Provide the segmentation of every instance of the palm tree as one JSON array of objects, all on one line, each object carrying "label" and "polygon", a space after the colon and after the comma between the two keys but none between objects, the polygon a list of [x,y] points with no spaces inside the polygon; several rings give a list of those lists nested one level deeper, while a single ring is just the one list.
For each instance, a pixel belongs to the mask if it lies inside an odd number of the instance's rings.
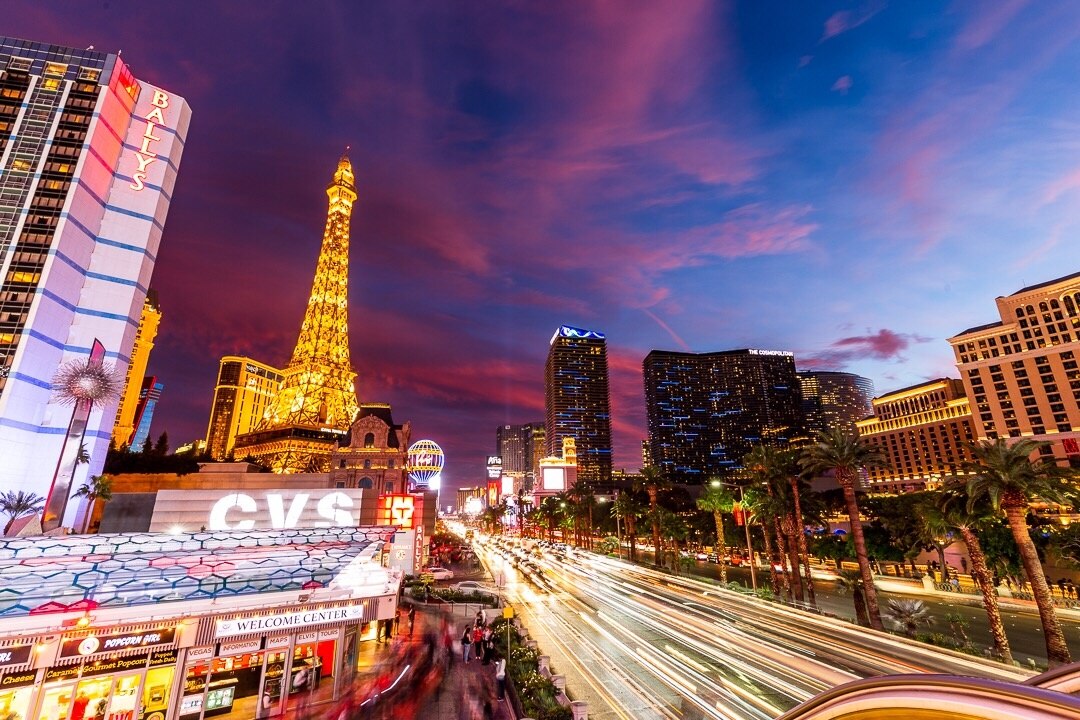
[{"label": "palm tree", "polygon": [[721,562],[721,579],[723,583],[727,584],[727,564],[724,558],[726,546],[722,513],[731,512],[734,505],[734,497],[730,491],[722,485],[720,479],[712,478],[709,482],[703,495],[697,499],[696,504],[700,510],[711,513],[715,524],[717,539],[717,553]]},{"label": "palm tree", "polygon": [[881,464],[883,460],[879,450],[856,435],[834,428],[819,433],[815,443],[804,449],[800,462],[804,470],[817,473],[832,472],[842,489],[849,519],[853,543],[863,583],[868,619],[871,627],[878,630],[884,630],[865,541],[855,490],[860,471],[864,468]]},{"label": "palm tree", "polygon": [[624,491],[619,493],[612,506],[612,514],[619,518],[625,523],[629,546],[629,559],[632,561],[636,560],[636,521],[644,515],[645,507],[633,492]]},{"label": "palm tree", "polygon": [[775,537],[779,557],[771,558],[775,568],[778,563],[783,570],[782,582],[789,602],[797,600],[801,603],[805,599],[799,572],[799,562],[797,556],[797,544],[793,536],[795,525],[792,517],[793,507],[787,476],[789,472],[798,468],[785,465],[794,457],[771,446],[758,445],[743,460],[744,465],[749,471],[753,480],[765,495],[758,504],[765,529],[771,524]]},{"label": "palm tree", "polygon": [[1033,462],[1030,457],[1050,443],[1023,439],[1010,445],[1004,438],[973,444],[971,451],[973,459],[964,465],[969,474],[966,486],[969,506],[973,506],[985,497],[995,512],[1003,512],[1020,554],[1026,577],[1031,586],[1041,619],[1050,667],[1071,663],[1071,656],[1055,611],[1052,597],[1027,524],[1027,514],[1030,501],[1037,498],[1060,503],[1075,495],[1075,489],[1066,479],[1066,471],[1055,464],[1053,459],[1041,455]]},{"label": "palm tree", "polygon": [[9,520],[4,527],[3,534],[6,536],[15,521],[22,516],[42,511],[46,499],[34,493],[19,492],[7,492],[0,495],[0,512],[9,516]]},{"label": "palm tree", "polygon": [[112,497],[112,476],[104,475],[92,476],[71,496],[87,499],[88,504],[82,529],[83,534],[88,533],[91,520],[96,502],[100,500],[105,503],[109,502]]},{"label": "palm tree", "polygon": [[966,479],[954,478],[947,482],[945,490],[931,494],[932,504],[925,508],[922,517],[932,531],[953,528],[959,531],[971,562],[971,574],[980,590],[993,641],[993,655],[1008,664],[1012,664],[1011,648],[1006,634],[991,573],[987,566],[986,558],[975,529],[990,518],[990,509],[985,502],[975,506],[969,504],[966,489]]},{"label": "palm tree", "polygon": [[654,566],[661,567],[661,553],[660,549],[661,537],[660,515],[658,505],[658,498],[660,490],[665,489],[670,484],[660,468],[649,466],[641,469],[642,481],[649,498],[649,515],[652,525],[653,544],[655,549],[654,556]]},{"label": "palm tree", "polygon": [[554,541],[554,533],[562,514],[558,499],[552,495],[543,499],[537,510],[544,523],[547,527],[549,541]]},{"label": "palm tree", "polygon": [[860,571],[849,569],[841,569],[837,574],[837,584],[842,593],[850,590],[852,594],[857,623],[862,626],[869,626],[862,575]]},{"label": "palm tree", "polygon": [[908,637],[914,639],[919,626],[930,626],[933,621],[928,609],[923,601],[911,599],[889,599],[887,605],[885,616],[901,628]]}]

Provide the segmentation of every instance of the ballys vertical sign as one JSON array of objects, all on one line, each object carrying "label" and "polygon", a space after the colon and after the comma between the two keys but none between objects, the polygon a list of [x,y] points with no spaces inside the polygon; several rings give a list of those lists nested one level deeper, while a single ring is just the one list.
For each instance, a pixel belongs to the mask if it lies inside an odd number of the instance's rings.
[{"label": "ballys vertical sign", "polygon": [[129,187],[139,192],[145,187],[144,182],[147,177],[147,168],[159,157],[152,148],[150,143],[162,140],[153,134],[157,127],[165,124],[163,112],[169,105],[170,99],[167,93],[154,89],[150,101],[152,109],[145,117],[146,125],[139,149],[136,154],[138,169],[133,175]]}]

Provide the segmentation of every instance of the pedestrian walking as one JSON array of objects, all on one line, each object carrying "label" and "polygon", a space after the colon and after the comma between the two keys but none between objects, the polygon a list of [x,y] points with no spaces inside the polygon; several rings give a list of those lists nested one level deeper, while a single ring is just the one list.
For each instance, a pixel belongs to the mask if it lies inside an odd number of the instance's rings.
[{"label": "pedestrian walking", "polygon": [[410,605],[409,609],[407,614],[409,623],[409,636],[411,637],[413,633],[415,618],[415,612],[416,614],[415,606]]},{"label": "pedestrian walking", "polygon": [[1066,582],[1067,582],[1065,578],[1060,578],[1057,582],[1061,595],[1063,599],[1066,597]]},{"label": "pedestrian walking", "polygon": [[461,638],[463,663],[468,663],[470,659],[470,653],[472,645],[472,628],[468,625],[466,625]]},{"label": "pedestrian walking", "polygon": [[503,657],[499,657],[495,666],[495,674],[497,693],[498,700],[504,699],[505,695],[506,661]]},{"label": "pedestrian walking", "polygon": [[1074,583],[1071,579],[1067,580],[1066,587],[1070,598],[1075,599],[1077,598],[1077,590]]}]

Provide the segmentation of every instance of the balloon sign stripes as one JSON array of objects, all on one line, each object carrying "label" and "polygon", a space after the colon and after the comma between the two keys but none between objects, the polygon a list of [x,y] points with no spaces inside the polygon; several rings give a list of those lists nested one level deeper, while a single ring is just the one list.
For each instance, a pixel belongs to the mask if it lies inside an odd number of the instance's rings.
[{"label": "balloon sign stripes", "polygon": [[419,440],[408,449],[408,469],[409,477],[417,487],[428,487],[431,483],[432,479],[437,478],[443,469],[445,460],[443,452],[440,446],[432,440]]}]

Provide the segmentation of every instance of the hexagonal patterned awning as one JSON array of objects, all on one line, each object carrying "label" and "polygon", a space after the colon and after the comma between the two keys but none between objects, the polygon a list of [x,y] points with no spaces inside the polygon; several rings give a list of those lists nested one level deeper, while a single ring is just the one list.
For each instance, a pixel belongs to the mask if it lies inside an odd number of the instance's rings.
[{"label": "hexagonal patterned awning", "polygon": [[187,534],[145,533],[0,539],[0,617],[50,612],[71,612],[91,606],[115,607],[230,596],[299,590],[334,577],[358,557],[374,553],[393,538],[395,527],[336,527],[304,529],[209,532]]}]

